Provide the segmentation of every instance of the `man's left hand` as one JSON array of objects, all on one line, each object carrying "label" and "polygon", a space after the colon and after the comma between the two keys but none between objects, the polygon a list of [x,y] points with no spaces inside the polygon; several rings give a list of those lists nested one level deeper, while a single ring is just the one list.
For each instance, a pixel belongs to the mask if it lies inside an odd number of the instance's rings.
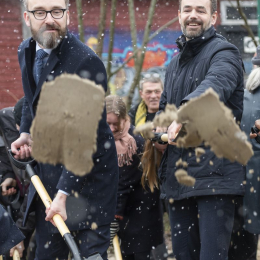
[{"label": "man's left hand", "polygon": [[24,242],[22,241],[14,247],[10,249],[10,257],[13,257],[14,252],[15,248],[18,252],[20,257],[24,256],[23,255],[23,252],[25,248],[24,246]]},{"label": "man's left hand", "polygon": [[176,145],[177,144],[173,141],[176,137],[182,126],[182,124],[180,124],[175,121],[173,121],[171,125],[169,127],[167,132],[168,136],[168,144],[172,145]]},{"label": "man's left hand", "polygon": [[66,195],[62,193],[58,192],[55,198],[51,204],[51,206],[44,212],[46,212],[46,216],[45,220],[48,221],[49,221],[56,227],[55,223],[54,223],[53,219],[52,219],[55,214],[59,214],[65,222],[67,218],[66,207],[66,203],[67,195]]},{"label": "man's left hand", "polygon": [[157,142],[155,142],[154,145],[157,150],[162,153],[164,152],[167,147],[168,144],[160,144]]},{"label": "man's left hand", "polygon": [[[10,196],[15,194],[16,193],[16,189],[13,187],[16,187],[16,180],[12,178],[8,178],[4,180],[1,185],[2,189],[2,195],[5,196]],[[6,189],[11,186],[12,186],[12,188]]]}]

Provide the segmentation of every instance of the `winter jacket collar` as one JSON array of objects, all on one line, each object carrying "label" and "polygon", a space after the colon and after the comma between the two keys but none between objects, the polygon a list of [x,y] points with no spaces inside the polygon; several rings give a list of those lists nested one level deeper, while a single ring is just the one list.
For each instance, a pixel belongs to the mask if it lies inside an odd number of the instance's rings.
[{"label": "winter jacket collar", "polygon": [[216,36],[216,31],[214,27],[212,26],[206,31],[205,31],[203,35],[195,38],[191,40],[188,41],[187,42],[184,34],[179,37],[176,41],[177,45],[180,50],[181,56],[182,58],[187,57],[192,57],[199,53],[203,47],[205,43],[209,42],[208,41]]}]

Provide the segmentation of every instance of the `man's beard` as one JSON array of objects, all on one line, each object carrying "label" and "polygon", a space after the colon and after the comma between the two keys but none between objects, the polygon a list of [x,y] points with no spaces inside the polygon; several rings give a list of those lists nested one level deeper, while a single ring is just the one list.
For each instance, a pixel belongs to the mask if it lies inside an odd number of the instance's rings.
[{"label": "man's beard", "polygon": [[[181,24],[181,27],[182,31],[186,38],[191,39],[196,38],[203,35],[205,31],[209,29],[211,27],[211,23],[209,21],[209,24],[205,25],[203,25],[203,22],[198,20],[188,20],[183,23],[185,24]],[[198,30],[191,31],[193,30],[191,30],[187,31],[186,28],[188,23],[195,23],[201,26],[200,27]]]},{"label": "man's beard", "polygon": [[[61,28],[61,27],[55,24],[51,25],[46,25],[48,24],[44,25],[37,31],[33,29],[32,24],[31,27],[31,32],[34,39],[36,41],[45,49],[52,49],[56,48],[64,37],[66,36],[67,32],[67,25],[65,28]],[[57,31],[53,32],[43,33],[47,30],[51,30],[54,29]]]}]

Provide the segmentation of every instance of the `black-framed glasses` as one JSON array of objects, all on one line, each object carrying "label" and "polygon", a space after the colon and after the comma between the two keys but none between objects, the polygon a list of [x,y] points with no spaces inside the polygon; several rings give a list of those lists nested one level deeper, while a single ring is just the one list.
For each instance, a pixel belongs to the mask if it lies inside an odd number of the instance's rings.
[{"label": "black-framed glasses", "polygon": [[53,18],[56,19],[60,19],[64,16],[64,12],[68,9],[54,9],[49,11],[41,10],[37,10],[31,11],[27,10],[27,12],[32,13],[34,15],[35,19],[40,20],[44,20],[47,16],[48,13],[50,13]]}]

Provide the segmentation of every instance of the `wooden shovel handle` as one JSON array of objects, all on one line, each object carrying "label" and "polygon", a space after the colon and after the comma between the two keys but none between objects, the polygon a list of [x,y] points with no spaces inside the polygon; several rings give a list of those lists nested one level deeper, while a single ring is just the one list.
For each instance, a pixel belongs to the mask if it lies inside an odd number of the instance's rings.
[{"label": "wooden shovel handle", "polygon": [[13,255],[13,260],[20,260],[20,258],[19,253],[17,249],[15,249]]},{"label": "wooden shovel handle", "polygon": [[161,140],[164,142],[168,142],[168,134],[164,134],[161,136]]},{"label": "wooden shovel handle", "polygon": [[[42,183],[40,179],[37,175],[35,175],[31,177],[31,180],[40,197],[46,208],[49,208],[51,205],[52,201],[50,197]],[[53,220],[59,231],[62,236],[67,233],[70,233],[69,229],[60,215],[57,214],[53,216]]]},{"label": "wooden shovel handle", "polygon": [[113,242],[114,252],[116,260],[122,260],[122,256],[120,248],[118,236],[116,234],[114,238],[113,237]]}]

